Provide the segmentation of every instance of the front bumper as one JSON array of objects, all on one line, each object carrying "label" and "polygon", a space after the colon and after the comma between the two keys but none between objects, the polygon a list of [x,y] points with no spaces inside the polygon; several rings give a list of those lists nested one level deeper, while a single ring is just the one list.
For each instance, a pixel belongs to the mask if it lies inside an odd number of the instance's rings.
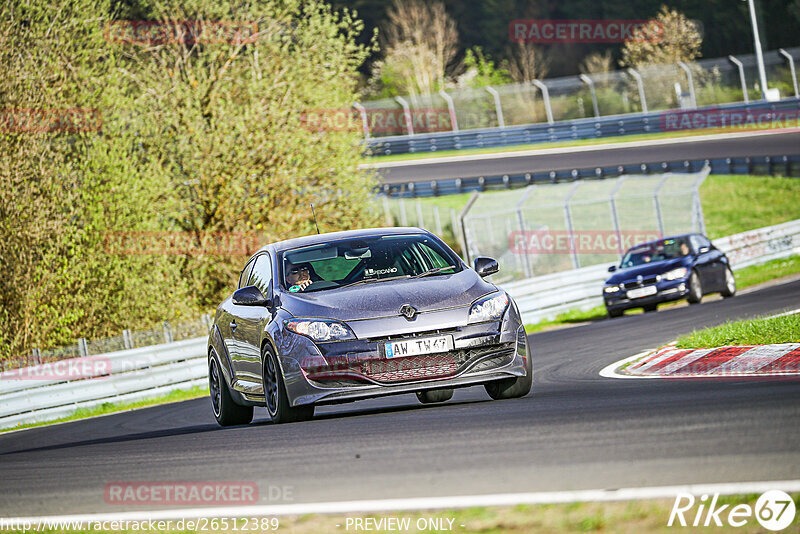
[{"label": "front bumper", "polygon": [[[288,398],[292,405],[314,404],[329,404],[432,389],[464,387],[506,378],[524,376],[526,372],[526,360],[529,356],[526,334],[515,308],[510,305],[503,320],[463,326],[343,342],[315,344],[306,338],[295,344],[291,353],[281,356]],[[430,355],[386,358],[380,348],[386,341],[443,334],[454,336],[454,350]]]},{"label": "front bumper", "polygon": [[688,279],[680,279],[672,281],[660,281],[655,284],[657,293],[649,296],[637,298],[627,298],[627,291],[623,290],[617,293],[608,294],[604,293],[604,299],[606,308],[613,311],[617,311],[647,306],[667,302],[678,300],[686,297],[689,292]]}]

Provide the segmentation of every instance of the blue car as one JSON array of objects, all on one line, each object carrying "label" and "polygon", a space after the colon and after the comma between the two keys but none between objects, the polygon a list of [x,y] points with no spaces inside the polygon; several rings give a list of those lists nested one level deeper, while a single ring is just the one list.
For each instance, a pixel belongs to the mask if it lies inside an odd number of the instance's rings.
[{"label": "blue car", "polygon": [[735,296],[736,284],[727,256],[715,247],[705,236],[698,234],[687,234],[639,244],[627,250],[618,266],[611,266],[609,270],[613,275],[604,282],[603,296],[609,317],[619,317],[626,309],[641,308],[646,312],[655,311],[659,303],[683,299],[687,299],[690,304],[700,303],[705,294],[718,292],[725,298]]}]

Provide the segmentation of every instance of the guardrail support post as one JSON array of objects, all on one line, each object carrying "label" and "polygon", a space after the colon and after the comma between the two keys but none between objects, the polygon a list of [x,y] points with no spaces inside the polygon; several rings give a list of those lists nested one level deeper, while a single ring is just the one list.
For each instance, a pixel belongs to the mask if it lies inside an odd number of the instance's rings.
[{"label": "guardrail support post", "polygon": [[126,329],[122,331],[123,339],[123,344],[125,349],[132,349],[133,347],[132,339],[130,330]]},{"label": "guardrail support post", "polygon": [[446,102],[448,106],[449,116],[450,114],[452,128],[451,129],[454,133],[459,131],[455,109],[453,100],[451,96],[443,90],[439,90],[439,94]]},{"label": "guardrail support post", "polygon": [[79,355],[82,357],[88,357],[89,355],[87,342],[85,338],[79,338],[78,341],[78,345]]},{"label": "guardrail support post", "polygon": [[362,120],[362,124],[364,139],[368,140],[370,137],[369,126],[367,114],[365,107],[356,101],[353,106],[360,114]]},{"label": "guardrail support post", "polygon": [[796,98],[800,98],[800,93],[798,90],[798,82],[795,69],[794,58],[787,52],[782,48],[777,51],[786,58],[789,65],[793,83],[794,93]]},{"label": "guardrail support post", "polygon": [[531,83],[541,90],[543,97],[547,118],[549,125],[554,123],[551,105],[549,95],[549,91],[547,87],[544,83],[539,80],[532,80]]},{"label": "guardrail support post", "polygon": [[585,74],[581,74],[579,77],[582,81],[588,85],[590,89],[593,107],[594,115],[597,119],[600,117],[597,97],[594,82],[590,77]]},{"label": "guardrail support post", "polygon": [[642,113],[648,113],[648,111],[644,89],[643,85],[643,81],[639,72],[632,68],[629,68],[627,71],[636,81],[642,109]]},{"label": "guardrail support post", "polygon": [[41,352],[39,348],[35,348],[33,349],[32,350],[32,357],[34,364],[39,365],[42,363],[41,358]]},{"label": "guardrail support post", "polygon": [[396,96],[395,99],[402,107],[404,112],[404,116],[406,124],[408,135],[414,135],[413,124],[410,107],[407,101],[403,98],[399,96]]},{"label": "guardrail support post", "polygon": [[697,105],[695,89],[693,81],[693,76],[690,68],[684,61],[680,61],[676,64],[683,69],[687,76],[690,93],[691,102],[693,109],[697,109]]},{"label": "guardrail support post", "polygon": [[163,324],[163,328],[164,340],[165,343],[171,343],[174,341],[172,332],[169,324],[166,320]]},{"label": "guardrail support post", "polygon": [[581,180],[577,180],[566,196],[564,202],[565,219],[571,247],[573,268],[578,269],[580,266],[577,254],[571,210],[569,204],[572,197],[583,182]]},{"label": "guardrail support post", "polygon": [[498,126],[503,129],[505,126],[504,118],[499,94],[494,88],[490,86],[486,86],[485,89],[493,96],[497,118],[498,120]]},{"label": "guardrail support post", "polygon": [[740,61],[732,55],[728,55],[728,59],[737,67],[739,74],[741,87],[743,92],[744,102],[749,104],[749,100],[745,77],[744,68],[742,62]]}]

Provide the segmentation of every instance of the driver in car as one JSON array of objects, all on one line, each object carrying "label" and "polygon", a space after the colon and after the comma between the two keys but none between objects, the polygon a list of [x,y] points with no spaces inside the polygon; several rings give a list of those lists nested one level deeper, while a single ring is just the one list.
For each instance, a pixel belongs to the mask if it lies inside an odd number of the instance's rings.
[{"label": "driver in car", "polygon": [[298,265],[287,264],[286,271],[286,285],[290,292],[297,292],[304,291],[312,282],[310,275],[310,267],[307,263],[297,264]]}]

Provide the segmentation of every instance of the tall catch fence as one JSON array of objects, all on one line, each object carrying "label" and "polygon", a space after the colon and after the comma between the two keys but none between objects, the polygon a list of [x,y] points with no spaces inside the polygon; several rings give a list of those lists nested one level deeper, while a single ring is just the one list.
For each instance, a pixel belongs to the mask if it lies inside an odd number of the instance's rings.
[{"label": "tall catch fence", "polygon": [[531,185],[524,189],[486,194],[475,192],[461,214],[459,223],[465,258],[468,262],[478,256],[489,256],[497,259],[502,269],[493,280],[499,283],[617,261],[622,253],[636,243],[680,233],[705,231],[699,188],[710,172],[705,168],[697,173],[667,173],[655,175],[624,175],[616,179],[594,180],[581,180],[565,183]]}]

